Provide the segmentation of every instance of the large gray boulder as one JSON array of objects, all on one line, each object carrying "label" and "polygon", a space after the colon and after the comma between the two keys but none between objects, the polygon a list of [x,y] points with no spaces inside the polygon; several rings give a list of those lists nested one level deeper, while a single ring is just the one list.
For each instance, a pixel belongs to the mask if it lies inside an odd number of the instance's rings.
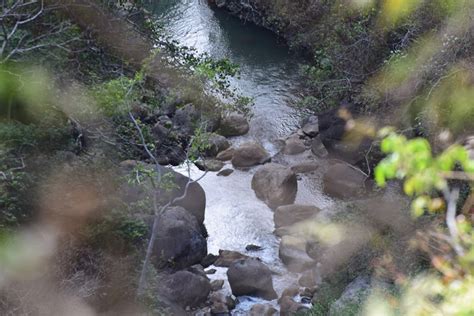
[{"label": "large gray boulder", "polygon": [[338,163],[330,166],[323,178],[323,182],[324,192],[330,196],[342,199],[346,199],[358,197],[366,192],[365,182],[367,177],[360,171],[348,164]]},{"label": "large gray boulder", "polygon": [[[133,184],[125,181],[120,191],[120,196],[125,203],[130,204],[139,202],[151,198],[153,190],[160,201],[165,203],[183,195],[187,184],[191,179],[169,168],[159,166],[159,171],[164,179],[172,184],[171,190],[153,189],[150,179],[146,175],[141,175],[143,182],[140,184]],[[189,186],[185,196],[173,205],[182,207],[194,215],[200,224],[204,223],[206,199],[205,192],[199,183],[193,181]],[[156,166],[132,160],[127,160],[120,164],[122,175],[125,177],[137,177],[134,171],[142,168],[148,170],[154,170]]]},{"label": "large gray boulder", "polygon": [[261,297],[267,300],[272,300],[277,298],[277,295],[273,287],[272,274],[269,268],[258,259],[250,258],[237,261],[231,264],[227,272],[228,280],[232,290],[232,293],[236,296],[241,296],[245,295]]},{"label": "large gray boulder", "polygon": [[297,272],[302,272],[311,268],[315,266],[316,262],[307,255],[306,250],[306,240],[302,238],[290,236],[283,236],[280,242],[279,253],[280,258],[290,271]]},{"label": "large gray boulder", "polygon": [[215,266],[220,267],[229,267],[230,265],[236,261],[237,261],[251,257],[248,256],[240,253],[236,251],[224,250],[219,250],[219,255],[214,263]]},{"label": "large gray boulder", "polygon": [[306,205],[295,204],[291,205],[284,205],[279,207],[275,210],[274,217],[275,227],[278,228],[286,226],[290,226],[296,223],[307,220],[313,219],[320,211],[320,209],[314,206]]},{"label": "large gray boulder", "polygon": [[294,135],[290,137],[285,141],[285,144],[282,152],[285,154],[290,155],[294,155],[302,153],[306,150],[306,147],[303,140],[298,137],[298,135]]},{"label": "large gray boulder", "polygon": [[285,166],[273,163],[269,163],[259,168],[252,178],[252,188],[255,192],[256,196],[267,204],[270,208],[274,209],[282,205],[292,204],[296,198],[297,188],[297,179],[295,173]]},{"label": "large gray boulder", "polygon": [[157,234],[153,250],[153,262],[156,267],[160,269],[165,267],[180,268],[189,267],[200,262],[207,254],[207,242],[201,232],[199,224],[195,217],[183,208],[178,206],[166,208],[158,219],[158,225],[156,228]]},{"label": "large gray boulder", "polygon": [[158,294],[159,298],[180,306],[183,308],[190,307],[196,307],[206,301],[211,290],[210,280],[201,275],[193,273],[189,271],[179,271],[172,274],[163,274],[158,276],[159,281]]},{"label": "large gray boulder", "polygon": [[236,149],[235,150],[232,159],[232,163],[234,167],[239,168],[246,168],[262,164],[270,160],[270,156],[268,152],[259,144],[255,142],[249,142],[243,144]]},{"label": "large gray boulder", "polygon": [[224,136],[228,137],[233,136],[238,136],[243,135],[248,133],[250,127],[248,122],[246,118],[241,114],[236,113],[232,113],[222,118],[220,124],[219,133]]}]

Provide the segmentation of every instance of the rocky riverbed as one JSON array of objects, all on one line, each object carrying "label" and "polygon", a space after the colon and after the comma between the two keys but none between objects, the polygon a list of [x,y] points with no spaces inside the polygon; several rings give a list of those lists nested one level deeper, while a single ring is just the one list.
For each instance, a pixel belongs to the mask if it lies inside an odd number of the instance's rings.
[{"label": "rocky riverbed", "polygon": [[354,216],[353,202],[363,196],[368,200],[358,205],[355,216],[366,219],[374,214],[374,205],[366,202],[391,201],[399,208],[403,205],[395,191],[374,193],[367,172],[354,165],[365,158],[356,150],[348,149],[343,140],[345,123],[334,111],[318,116],[308,116],[291,106],[297,101],[297,66],[289,52],[271,33],[251,25],[246,25],[222,12],[214,12],[204,3],[197,1],[176,1],[171,5],[150,8],[161,14],[157,18],[164,22],[166,32],[183,45],[189,46],[218,58],[226,57],[241,65],[241,76],[230,84],[240,92],[254,98],[255,106],[249,119],[234,112],[223,119],[211,141],[212,145],[208,157],[190,169],[177,167],[173,170],[195,179],[208,172],[198,183],[205,193],[206,204],[204,223],[207,235],[207,257],[202,251],[200,237],[190,237],[196,229],[190,220],[175,219],[181,223],[190,222],[191,232],[183,231],[182,245],[172,245],[184,252],[196,253],[201,260],[192,260],[176,272],[176,265],[165,272],[162,297],[183,312],[200,315],[272,315],[276,314],[287,315],[310,308],[312,302],[318,299],[318,286],[356,258],[357,273],[363,273],[369,261],[365,248],[382,225],[375,216],[368,222],[339,222],[336,217]]}]

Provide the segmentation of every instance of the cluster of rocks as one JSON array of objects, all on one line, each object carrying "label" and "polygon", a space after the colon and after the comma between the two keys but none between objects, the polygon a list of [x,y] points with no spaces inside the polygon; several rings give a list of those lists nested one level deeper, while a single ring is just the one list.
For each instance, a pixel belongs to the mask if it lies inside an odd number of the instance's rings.
[{"label": "cluster of rocks", "polygon": [[213,161],[202,161],[199,166],[200,168],[212,171],[218,171],[220,164],[214,159],[216,155],[231,146],[225,137],[244,135],[249,131],[249,124],[245,116],[237,113],[229,113],[222,116],[218,112],[202,111],[197,108],[191,103],[186,104],[178,98],[165,104],[155,113],[149,113],[146,111],[135,110],[135,116],[143,122],[152,126],[151,131],[154,141],[156,158],[161,165],[171,165],[176,166],[182,163],[186,157],[185,150],[198,127],[205,127],[205,132],[209,133],[208,139],[209,146],[202,155]]}]

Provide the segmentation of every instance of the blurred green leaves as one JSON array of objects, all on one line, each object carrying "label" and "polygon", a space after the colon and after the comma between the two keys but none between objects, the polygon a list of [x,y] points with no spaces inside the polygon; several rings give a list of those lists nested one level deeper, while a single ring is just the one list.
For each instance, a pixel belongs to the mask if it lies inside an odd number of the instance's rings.
[{"label": "blurred green leaves", "polygon": [[455,144],[451,146],[437,156],[433,155],[431,147],[428,141],[423,138],[408,139],[404,136],[391,131],[387,136],[387,129],[381,132],[385,137],[381,143],[381,151],[389,155],[379,163],[375,169],[375,180],[379,186],[385,186],[387,181],[393,179],[404,180],[403,186],[404,192],[409,196],[414,198],[412,205],[412,211],[414,216],[422,216],[426,209],[433,212],[440,210],[444,205],[439,199],[431,199],[430,195],[435,192],[447,188],[448,183],[449,173],[459,166],[466,172],[470,173],[474,172],[474,162],[470,159],[467,151],[464,147]]}]

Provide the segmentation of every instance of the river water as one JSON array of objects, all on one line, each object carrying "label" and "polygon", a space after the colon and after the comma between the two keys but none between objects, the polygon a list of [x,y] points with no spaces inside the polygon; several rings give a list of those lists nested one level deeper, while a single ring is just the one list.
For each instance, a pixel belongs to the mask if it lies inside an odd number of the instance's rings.
[{"label": "river water", "polygon": [[[206,53],[216,58],[227,58],[240,65],[241,73],[240,78],[231,80],[232,87],[244,95],[254,98],[253,116],[250,122],[251,128],[247,135],[230,140],[235,144],[251,139],[259,142],[273,155],[278,154],[278,140],[295,131],[298,127],[302,115],[292,106],[297,101],[298,67],[294,57],[285,46],[269,31],[241,21],[222,12],[211,10],[204,0],[164,0],[154,2],[150,9],[164,26],[164,30],[172,39],[176,40],[182,45],[195,48],[199,53]],[[206,193],[207,200],[205,224],[209,233],[208,244],[209,252],[217,254],[219,249],[234,250],[261,258],[274,272],[274,289],[280,294],[287,287],[297,283],[298,275],[290,273],[285,269],[278,256],[279,239],[274,235],[273,212],[262,202],[256,198],[250,185],[255,169],[248,171],[235,170],[230,177],[219,177],[214,174],[208,174],[200,182]],[[314,204],[322,209],[331,207],[334,202],[322,194],[321,183],[303,177],[298,184],[297,203]],[[243,297],[232,315],[244,315],[253,304],[262,301],[255,298]],[[245,248],[249,243],[264,247],[261,252],[246,252]],[[226,269],[219,268],[214,278],[226,279],[225,274]],[[278,162],[291,163],[290,158],[275,157]],[[299,160],[308,158],[306,153],[291,159]],[[193,168],[192,177],[199,177],[200,171]],[[224,290],[230,291],[227,281]]]}]

